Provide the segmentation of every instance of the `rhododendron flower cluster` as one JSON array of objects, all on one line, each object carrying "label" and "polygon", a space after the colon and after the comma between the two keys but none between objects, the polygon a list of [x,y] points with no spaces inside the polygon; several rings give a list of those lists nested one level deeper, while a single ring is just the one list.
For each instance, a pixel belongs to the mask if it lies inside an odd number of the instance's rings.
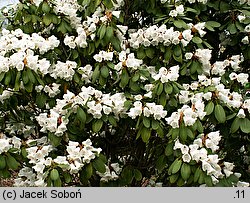
[{"label": "rhododendron flower cluster", "polygon": [[197,162],[201,162],[202,167],[201,167],[203,171],[207,173],[207,175],[211,176],[213,184],[216,184],[220,181],[217,179],[220,179],[224,177],[224,176],[228,177],[234,173],[231,171],[235,168],[234,164],[232,163],[227,162],[219,163],[221,161],[218,156],[217,154],[209,154],[208,149],[211,149],[212,153],[215,153],[219,148],[219,143],[221,139],[221,137],[218,130],[215,132],[211,132],[206,135],[202,134],[203,135],[199,135],[200,138],[195,139],[193,143],[189,146],[181,144],[178,139],[175,141],[174,150],[180,149],[182,154],[182,158],[184,162],[189,162],[193,160]]},{"label": "rhododendron flower cluster", "polygon": [[21,139],[17,137],[13,136],[12,138],[8,138],[2,134],[0,134],[1,138],[0,136],[0,154],[5,153],[3,152],[8,152],[9,149],[13,148],[20,149],[21,143]]},{"label": "rhododendron flower cluster", "polygon": [[[45,168],[49,168],[56,164],[64,170],[68,171],[72,174],[78,172],[84,165],[89,163],[91,159],[93,159],[101,153],[101,148],[93,148],[92,143],[89,139],[79,144],[78,142],[74,142],[70,141],[68,144],[67,149],[68,156],[57,156],[56,158],[52,159],[49,155],[55,148],[51,145],[36,146],[32,146],[26,149],[27,153],[27,157],[32,167],[25,167],[21,169],[18,175],[19,176],[15,181],[15,186],[46,186],[44,180],[48,174],[44,173]],[[14,147],[18,147],[19,144],[13,139]],[[46,140],[34,140],[32,141],[40,143]],[[24,176],[26,179],[25,181],[23,180]]]},{"label": "rhododendron flower cluster", "polygon": [[0,178],[10,178],[14,170],[17,174],[14,186],[199,186],[249,186],[249,142],[250,126],[249,63],[250,59],[249,36],[250,31],[249,0],[226,1],[198,0],[171,0],[143,1],[105,0],[88,1],[82,0],[21,0],[14,6],[7,6],[2,11],[4,21],[1,25],[0,44]]}]

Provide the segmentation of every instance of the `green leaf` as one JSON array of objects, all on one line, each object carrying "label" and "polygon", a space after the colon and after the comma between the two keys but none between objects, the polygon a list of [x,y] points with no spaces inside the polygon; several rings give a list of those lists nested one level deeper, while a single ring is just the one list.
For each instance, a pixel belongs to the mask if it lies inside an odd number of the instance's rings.
[{"label": "green leaf", "polygon": [[182,177],[179,177],[178,182],[177,180],[177,185],[178,187],[182,187],[185,183],[185,182]]},{"label": "green leaf", "polygon": [[199,184],[203,184],[205,181],[205,175],[203,171],[201,171],[198,181]]},{"label": "green leaf", "polygon": [[174,48],[174,55],[178,57],[179,56],[182,54],[182,50],[180,46],[178,45],[177,44]]},{"label": "green leaf", "polygon": [[170,94],[173,92],[173,86],[169,83],[165,83],[164,85],[164,89],[165,93]]},{"label": "green leaf", "polygon": [[208,25],[212,27],[219,27],[222,25],[218,22],[214,21],[208,21],[207,20],[206,25]]},{"label": "green leaf", "polygon": [[107,162],[107,157],[105,155],[101,154],[99,154],[99,158],[105,163]]},{"label": "green leaf", "polygon": [[81,182],[85,182],[89,179],[90,179],[93,174],[93,168],[91,163],[87,165],[86,165],[80,173],[80,178]]},{"label": "green leaf", "polygon": [[191,168],[189,164],[185,163],[183,163],[181,169],[181,175],[184,180],[187,181],[191,174]]},{"label": "green leaf", "polygon": [[195,9],[188,7],[186,7],[186,12],[191,12],[197,14],[200,12]]},{"label": "green leaf", "polygon": [[62,109],[63,110],[65,110],[71,107],[73,103],[69,103],[65,105]]},{"label": "green leaf", "polygon": [[68,173],[67,172],[63,173],[63,174],[65,182],[66,183],[68,184],[69,183],[72,181],[71,175]]},{"label": "green leaf", "polygon": [[169,62],[170,58],[171,60],[172,53],[172,49],[171,51],[170,47],[168,47],[165,52],[164,57],[165,62]]},{"label": "green leaf", "polygon": [[38,108],[42,109],[45,105],[47,100],[47,96],[46,95],[42,93],[43,94],[38,94],[36,97],[36,103],[38,107]]},{"label": "green leaf", "polygon": [[137,51],[137,58],[140,59],[144,59],[146,56],[146,54],[143,47],[140,47]]},{"label": "green leaf", "polygon": [[202,39],[199,37],[196,36],[192,38],[192,41],[197,44],[201,44],[202,43]]},{"label": "green leaf", "polygon": [[186,127],[182,125],[180,128],[179,134],[180,138],[181,141],[184,142],[187,140],[187,128]]},{"label": "green leaf", "polygon": [[25,69],[22,73],[22,79],[24,84],[27,84],[29,82],[29,78],[26,70]]},{"label": "green leaf", "polygon": [[174,20],[174,22],[173,22],[175,26],[175,27],[180,28],[187,28],[187,24],[182,20],[178,19],[180,20]]},{"label": "green leaf", "polygon": [[110,69],[114,69],[114,65],[115,66],[112,62],[107,62],[107,65]]},{"label": "green leaf", "polygon": [[26,151],[25,147],[22,147],[21,150],[21,155],[25,158],[27,158],[28,154],[27,149]]},{"label": "green leaf", "polygon": [[186,131],[188,137],[192,140],[194,140],[195,136],[193,132],[191,132],[193,131],[188,128],[186,128],[187,133]]},{"label": "green leaf", "polygon": [[104,87],[106,85],[107,81],[107,79],[102,76],[100,76],[99,79],[99,83],[101,87]]},{"label": "green leaf", "polygon": [[156,94],[159,96],[159,94],[160,96],[163,91],[164,86],[163,83],[159,83],[158,86]]},{"label": "green leaf", "polygon": [[158,171],[162,171],[165,167],[167,163],[167,160],[165,155],[161,155],[157,160],[156,162],[156,166],[155,166]]},{"label": "green leaf", "polygon": [[163,127],[160,125],[157,129],[156,131],[160,138],[163,138],[165,136],[165,132]]},{"label": "green leaf", "polygon": [[134,169],[134,176],[136,180],[137,181],[143,180],[142,179],[142,174],[138,169]]},{"label": "green leaf", "polygon": [[113,8],[113,4],[111,0],[105,0],[103,1],[102,1],[107,8],[109,9]]},{"label": "green leaf", "polygon": [[80,107],[78,107],[77,112],[77,116],[80,121],[84,124],[86,123],[86,114],[84,110]]},{"label": "green leaf", "polygon": [[130,78],[128,73],[126,69],[124,69],[122,70],[121,79],[120,86],[121,88],[125,88],[128,83],[129,83]]},{"label": "green leaf", "polygon": [[31,83],[35,84],[36,83],[36,79],[31,69],[29,67],[27,70],[27,74],[29,78],[29,81],[31,81]]},{"label": "green leaf", "polygon": [[124,104],[125,109],[129,110],[127,109],[131,108],[132,104],[132,101],[126,100],[124,103]]},{"label": "green leaf", "polygon": [[54,147],[56,147],[60,145],[62,138],[63,137],[59,137],[57,136],[53,133],[49,133],[48,136],[48,138]]},{"label": "green leaf", "polygon": [[234,23],[230,23],[227,28],[227,29],[230,33],[231,34],[236,34],[237,33],[237,29],[235,24]]},{"label": "green leaf", "polygon": [[140,76],[139,72],[136,72],[132,78],[132,81],[135,82],[139,80]]},{"label": "green leaf", "polygon": [[134,81],[130,80],[129,85],[130,89],[134,91],[135,92],[139,92],[141,88],[140,87],[138,83],[136,82],[132,82]]},{"label": "green leaf", "polygon": [[230,120],[234,118],[236,118],[234,117],[238,114],[237,113],[233,113],[229,115],[226,117],[226,120]]},{"label": "green leaf", "polygon": [[175,174],[174,174],[169,177],[169,180],[171,184],[175,183],[178,179],[179,177],[179,173]]},{"label": "green leaf", "polygon": [[168,156],[172,155],[174,150],[173,151],[174,144],[171,142],[172,143],[168,143],[165,149],[165,155]]},{"label": "green leaf", "polygon": [[180,169],[182,165],[182,160],[177,158],[173,163],[172,174],[173,174],[177,173]]},{"label": "green leaf", "polygon": [[62,186],[62,182],[60,178],[60,176],[58,179],[54,181],[54,186],[57,187],[61,187]]},{"label": "green leaf", "polygon": [[207,48],[212,49],[213,49],[212,45],[211,45],[207,42],[203,40],[203,43]]},{"label": "green leaf", "polygon": [[12,75],[10,71],[8,71],[5,76],[4,84],[7,86],[9,86],[10,83],[12,78]]},{"label": "green leaf", "polygon": [[72,32],[72,28],[70,24],[70,22],[65,20],[66,21],[62,21],[64,25],[65,29],[66,27],[67,32]]},{"label": "green leaf", "polygon": [[109,115],[108,119],[110,123],[112,126],[117,127],[117,122],[114,116],[110,115]]},{"label": "green leaf", "polygon": [[4,156],[2,155],[0,155],[0,170],[4,169],[6,166],[6,161]]},{"label": "green leaf", "polygon": [[197,168],[194,174],[194,182],[198,182],[199,179],[202,172],[203,171],[199,168]]},{"label": "green leaf", "polygon": [[109,26],[108,26],[106,30],[106,36],[104,36],[108,39],[106,40],[111,40],[114,36],[114,31],[113,27]]},{"label": "green leaf", "polygon": [[239,177],[237,177],[237,176],[233,174],[234,175],[230,175],[228,178],[228,182],[229,181],[233,183],[237,183],[239,181]]},{"label": "green leaf", "polygon": [[125,184],[126,186],[126,184],[130,184],[132,181],[134,177],[134,173],[133,173],[134,171],[132,167],[130,166],[126,166],[123,170],[121,174],[121,177]]},{"label": "green leaf", "polygon": [[172,138],[173,140],[177,138],[179,136],[180,130],[179,128],[173,128],[172,133]]},{"label": "green leaf", "polygon": [[59,177],[59,173],[57,169],[52,169],[50,173],[50,176],[51,180],[55,181],[59,179],[60,175]]},{"label": "green leaf", "polygon": [[174,60],[180,63],[182,63],[182,54],[179,56],[173,55]]},{"label": "green leaf", "polygon": [[100,76],[100,70],[98,65],[94,70],[92,76],[92,83],[95,83],[96,81]]},{"label": "green leaf", "polygon": [[93,162],[93,166],[95,169],[96,170],[101,173],[105,173],[106,171],[105,162],[104,164],[103,160],[98,157],[99,158],[96,158]]},{"label": "green leaf", "polygon": [[143,127],[141,131],[141,135],[143,142],[147,143],[149,140],[151,136],[151,130],[147,128]]},{"label": "green leaf", "polygon": [[215,31],[215,29],[211,26],[207,24],[205,24],[205,26],[208,30],[213,31]]},{"label": "green leaf", "polygon": [[86,172],[85,176],[87,179],[91,178],[91,177],[93,173],[93,168],[91,163],[87,165],[86,164],[85,171]]},{"label": "green leaf", "polygon": [[221,1],[220,4],[220,8],[221,12],[228,12],[231,8],[229,4],[223,1]]},{"label": "green leaf", "polygon": [[236,117],[233,122],[231,126],[230,131],[232,133],[234,133],[239,129],[240,125],[240,119],[237,117]]},{"label": "green leaf", "polygon": [[20,163],[16,161],[16,159],[12,156],[9,154],[8,153],[6,159],[7,165],[8,167],[13,170],[17,170],[20,165]]},{"label": "green leaf", "polygon": [[56,15],[51,15],[53,25],[54,24],[59,24],[61,21],[61,19]]},{"label": "green leaf", "polygon": [[150,58],[151,60],[154,56],[154,48],[148,47],[150,48],[148,48],[145,50],[146,56]]},{"label": "green leaf", "polygon": [[193,74],[197,72],[201,65],[198,61],[192,61],[191,65],[190,66],[190,73]]},{"label": "green leaf", "polygon": [[215,107],[214,111],[215,117],[219,123],[224,123],[226,120],[226,115],[223,107],[219,104],[218,103]]},{"label": "green leaf", "polygon": [[20,78],[21,80],[21,72],[18,71],[16,75],[15,82],[14,90],[17,91],[19,91],[21,82]]},{"label": "green leaf", "polygon": [[149,118],[147,117],[143,117],[143,123],[146,128],[150,128],[151,124],[151,122]]},{"label": "green leaf", "polygon": [[[53,19],[52,15],[51,14],[47,14],[43,16],[43,23],[47,26],[48,26],[52,23]],[[65,28],[61,27],[60,30],[61,28],[64,32],[62,33],[66,33],[67,32],[63,29],[67,29],[64,27]]]},{"label": "green leaf", "polygon": [[177,85],[173,83],[172,85],[174,93],[178,94],[180,91]]},{"label": "green leaf", "polygon": [[197,129],[201,134],[204,130],[204,128],[201,122],[199,121],[201,120],[197,120],[196,122],[197,128]]},{"label": "green leaf", "polygon": [[178,160],[176,159],[170,166],[168,169],[168,175],[171,175],[172,174],[173,166],[174,166],[176,161]]},{"label": "green leaf", "polygon": [[40,84],[43,86],[45,86],[45,84],[43,80],[44,79],[41,79],[39,75],[35,72],[33,73],[36,79],[39,83]]},{"label": "green leaf", "polygon": [[153,119],[152,122],[152,128],[153,130],[157,130],[158,129],[160,124],[159,123],[158,121]]},{"label": "green leaf", "polygon": [[31,93],[33,90],[33,84],[30,80],[27,84],[24,84],[25,90],[29,93]]},{"label": "green leaf", "polygon": [[31,15],[25,15],[23,21],[24,19],[24,21],[26,24],[30,22],[32,19]]},{"label": "green leaf", "polygon": [[213,184],[211,176],[206,175],[204,179],[205,181],[206,186],[211,187],[213,186]]},{"label": "green leaf", "polygon": [[1,72],[3,73],[0,73],[0,82],[3,80],[5,76],[5,72]]},{"label": "green leaf", "polygon": [[240,120],[239,118],[240,127],[241,131],[245,133],[250,133],[250,122],[248,118],[241,118]]},{"label": "green leaf", "polygon": [[[244,15],[249,16],[250,16],[250,11],[249,10],[240,10],[240,13],[241,11]],[[246,9],[246,7],[244,8]],[[248,7],[247,6],[247,8],[248,8]]]},{"label": "green leaf", "polygon": [[211,101],[206,105],[205,109],[206,115],[210,115],[214,110],[214,103]]},{"label": "green leaf", "polygon": [[[65,25],[64,21],[61,21],[61,22],[58,27],[57,30],[57,31],[63,33],[64,35],[67,31],[67,29]],[[48,20],[47,24],[49,22]]]},{"label": "green leaf", "polygon": [[0,177],[3,177],[4,179],[9,178],[13,175],[6,169],[3,170],[0,170]]},{"label": "green leaf", "polygon": [[31,15],[32,24],[33,23],[35,24],[40,21],[40,17],[36,15]]},{"label": "green leaf", "polygon": [[107,66],[103,66],[101,69],[101,76],[105,78],[108,78],[109,74],[109,70]]},{"label": "green leaf", "polygon": [[88,55],[90,55],[95,52],[95,46],[94,42],[90,42],[89,44],[88,42],[88,50],[87,48]]},{"label": "green leaf", "polygon": [[79,54],[77,50],[72,50],[71,54],[72,52],[72,59],[74,60],[78,58],[79,56]]},{"label": "green leaf", "polygon": [[48,177],[47,180],[47,185],[48,187],[52,187],[53,186],[52,181],[50,177]]},{"label": "green leaf", "polygon": [[44,1],[42,5],[42,11],[45,13],[49,13],[50,11],[50,7],[46,1]]},{"label": "green leaf", "polygon": [[97,37],[98,35],[99,39],[102,39],[105,35],[107,26],[106,28],[106,25],[102,24],[98,30],[97,33]]},{"label": "green leaf", "polygon": [[77,74],[79,73],[75,73],[73,76],[73,81],[78,84],[81,82],[81,77]]},{"label": "green leaf", "polygon": [[240,32],[244,32],[244,28],[242,24],[240,22],[236,21],[235,24],[237,28]]},{"label": "green leaf", "polygon": [[93,121],[92,128],[93,132],[97,133],[98,132],[100,131],[103,125],[103,120],[101,119],[96,120],[94,123]]}]

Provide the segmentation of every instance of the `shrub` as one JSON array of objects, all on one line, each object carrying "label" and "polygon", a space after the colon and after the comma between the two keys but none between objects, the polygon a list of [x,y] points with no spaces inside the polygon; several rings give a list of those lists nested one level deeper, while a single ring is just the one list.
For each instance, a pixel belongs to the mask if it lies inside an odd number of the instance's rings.
[{"label": "shrub", "polygon": [[3,13],[6,19],[0,40],[0,176],[7,178],[11,176],[11,171],[18,171],[18,176],[15,180],[16,186],[192,186],[248,186],[249,178],[249,159],[250,107],[248,75],[250,60],[249,36],[250,30],[250,9],[248,0],[221,1],[209,0],[133,0],[22,0],[8,11],[4,8]]}]

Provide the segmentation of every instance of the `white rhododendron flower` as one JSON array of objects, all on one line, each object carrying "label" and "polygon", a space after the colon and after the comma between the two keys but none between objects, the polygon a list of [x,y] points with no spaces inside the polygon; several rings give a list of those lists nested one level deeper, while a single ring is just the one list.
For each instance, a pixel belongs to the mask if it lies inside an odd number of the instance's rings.
[{"label": "white rhododendron flower", "polygon": [[[223,166],[220,166],[219,163],[220,159],[219,159],[217,154],[212,154],[208,154],[208,149],[211,149],[213,153],[215,153],[219,148],[218,146],[221,139],[221,136],[218,130],[215,132],[211,132],[206,135],[202,135],[201,134],[202,138],[198,138],[194,140],[193,144],[189,145],[189,146],[181,144],[178,138],[175,142],[174,149],[175,150],[180,149],[181,153],[183,154],[182,157],[183,161],[188,163],[192,160],[196,161],[197,162],[201,162],[202,166],[202,170],[206,172],[207,175],[211,176],[213,184],[217,184],[219,180],[220,179],[224,177],[228,177],[233,174],[234,164],[229,162],[224,162]],[[190,150],[183,150],[183,148],[186,148]],[[205,142],[203,141],[205,138]]]}]

